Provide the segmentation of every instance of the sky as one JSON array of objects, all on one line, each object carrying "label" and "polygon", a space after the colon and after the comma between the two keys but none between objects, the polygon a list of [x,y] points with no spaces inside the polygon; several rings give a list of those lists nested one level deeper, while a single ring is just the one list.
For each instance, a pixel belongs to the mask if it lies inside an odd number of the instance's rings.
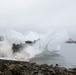
[{"label": "sky", "polygon": [[76,0],[0,0],[0,33],[4,33],[7,30],[12,29],[18,31],[22,33],[30,31],[35,31],[39,33],[45,33],[47,31],[57,27],[58,28],[63,28],[67,30],[68,32],[73,34],[74,33],[75,35],[76,31]]}]

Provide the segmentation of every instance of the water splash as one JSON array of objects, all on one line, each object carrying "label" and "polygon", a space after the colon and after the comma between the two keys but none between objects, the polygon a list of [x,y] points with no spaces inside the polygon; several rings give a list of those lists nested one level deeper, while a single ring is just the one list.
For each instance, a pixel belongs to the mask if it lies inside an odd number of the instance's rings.
[{"label": "water splash", "polygon": [[25,43],[24,39],[25,41],[25,39],[24,35],[20,33],[13,30],[9,30],[11,31],[6,32],[6,38],[8,41],[9,42],[12,44],[13,43],[19,44],[20,43]]},{"label": "water splash", "polygon": [[55,51],[53,52],[57,51],[56,52],[61,49],[61,48],[60,44],[65,42],[69,37],[67,32],[64,30],[60,30],[62,29],[58,30],[60,29],[56,30],[52,30],[48,32],[45,36],[46,38],[43,39],[43,44],[42,44],[44,49],[46,50],[44,51]]},{"label": "water splash", "polygon": [[[63,42],[65,42],[68,38],[68,34],[65,30],[61,30],[57,29],[59,30],[52,30],[47,33],[44,35],[42,35],[42,37],[35,33],[36,32],[31,32],[27,35],[25,36],[22,34],[13,30],[11,30],[11,31],[7,33],[6,38],[7,41],[4,42],[2,46],[2,48],[0,48],[0,53],[1,57],[5,57],[19,60],[29,60],[37,55],[42,54],[40,53],[53,52],[58,52],[61,48],[60,44]],[[18,52],[17,52],[13,54],[12,49],[12,45],[13,43],[20,44],[20,43],[24,44],[26,45],[25,46],[25,47]],[[35,43],[31,45],[26,44],[25,43],[26,40],[28,40],[32,41],[37,40],[36,43]]]}]

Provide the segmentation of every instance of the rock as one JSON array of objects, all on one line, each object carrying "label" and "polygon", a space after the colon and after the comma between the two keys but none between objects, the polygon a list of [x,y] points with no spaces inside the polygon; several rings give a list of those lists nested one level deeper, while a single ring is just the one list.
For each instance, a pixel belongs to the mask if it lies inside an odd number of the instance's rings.
[{"label": "rock", "polygon": [[0,71],[5,71],[3,70],[7,69],[7,67],[4,63],[0,62]]},{"label": "rock", "polygon": [[38,73],[37,75],[44,75],[42,73]]},{"label": "rock", "polygon": [[15,64],[12,64],[7,67],[11,70],[14,69],[15,69],[16,64],[15,66]]},{"label": "rock", "polygon": [[42,75],[50,75],[50,73],[48,72],[46,72]]},{"label": "rock", "polygon": [[3,75],[3,72],[0,71],[0,75]]},{"label": "rock", "polygon": [[[40,65],[35,63],[25,62],[25,63],[20,61],[18,62],[17,62],[13,61],[15,62],[9,61],[5,62],[7,61],[4,62],[0,61],[0,75],[76,75],[76,68],[72,68],[68,69],[64,67],[60,67],[57,63],[55,66],[51,65],[43,64]],[[20,62],[21,62],[21,63],[20,64]]]},{"label": "rock", "polygon": [[55,69],[49,68],[48,70],[50,73],[51,74],[55,75],[57,73],[53,70]]},{"label": "rock", "polygon": [[23,72],[25,73],[21,74],[22,75],[32,75],[28,72]]},{"label": "rock", "polygon": [[5,70],[3,74],[6,75],[13,75],[11,71],[7,70],[6,72]]},{"label": "rock", "polygon": [[35,70],[31,72],[31,75],[37,74],[38,72],[39,71]]}]

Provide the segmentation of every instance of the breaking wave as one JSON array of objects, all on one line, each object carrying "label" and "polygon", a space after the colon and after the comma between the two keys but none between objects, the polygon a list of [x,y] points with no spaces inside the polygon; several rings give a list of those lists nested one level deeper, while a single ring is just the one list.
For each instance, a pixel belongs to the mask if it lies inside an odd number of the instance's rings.
[{"label": "breaking wave", "polygon": [[[59,30],[52,29],[52,30],[48,32],[44,35],[38,34],[35,32],[30,32],[26,35],[24,35],[20,33],[13,30],[10,30],[10,31],[6,33],[5,40],[2,42],[0,42],[1,47],[0,48],[0,57],[9,58],[9,59],[13,58],[11,59],[21,60],[25,60],[25,61],[29,60],[39,54],[44,53],[55,52],[59,52],[59,51],[61,48],[60,44],[65,42],[68,38],[68,34],[65,30],[57,29]],[[13,43],[18,44],[22,43],[24,46],[24,48],[19,51],[15,53],[13,53],[12,46]],[[28,44],[24,42],[26,41],[30,41],[34,42],[34,41],[36,42],[32,44]]]}]

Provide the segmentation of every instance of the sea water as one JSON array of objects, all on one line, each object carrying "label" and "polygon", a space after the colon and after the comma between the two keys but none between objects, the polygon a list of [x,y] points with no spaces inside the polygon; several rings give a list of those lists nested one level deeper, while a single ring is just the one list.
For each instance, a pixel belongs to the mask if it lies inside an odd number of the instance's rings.
[{"label": "sea water", "polygon": [[31,62],[37,62],[39,64],[45,64],[46,63],[50,65],[51,64],[55,64],[53,65],[58,64],[62,66],[69,67],[76,67],[76,44],[69,44],[65,43],[61,45],[61,50],[59,52],[55,53],[52,52],[48,54],[46,52],[45,54],[41,54],[31,59]]},{"label": "sea water", "polygon": [[[74,44],[68,44],[64,42],[67,40],[68,40],[69,36],[67,32],[65,30],[59,29],[52,29],[50,30],[46,33],[42,35],[38,34],[35,32],[31,32],[26,35],[24,35],[20,33],[13,30],[10,31],[6,33],[5,38],[5,40],[4,41],[0,43],[0,58],[11,59],[18,60],[22,61],[21,60],[27,61],[27,60],[31,62],[37,62],[39,64],[43,64],[45,63],[50,65],[51,64],[58,64],[62,66],[65,66],[70,67],[75,66],[76,61],[75,58],[76,57],[75,53],[76,45]],[[13,54],[12,49],[12,44],[14,43],[19,44],[21,43],[25,45],[25,47],[21,50],[18,52]],[[25,44],[25,41],[29,41],[28,40],[32,41],[36,40],[36,43],[35,43],[31,45]]]}]

